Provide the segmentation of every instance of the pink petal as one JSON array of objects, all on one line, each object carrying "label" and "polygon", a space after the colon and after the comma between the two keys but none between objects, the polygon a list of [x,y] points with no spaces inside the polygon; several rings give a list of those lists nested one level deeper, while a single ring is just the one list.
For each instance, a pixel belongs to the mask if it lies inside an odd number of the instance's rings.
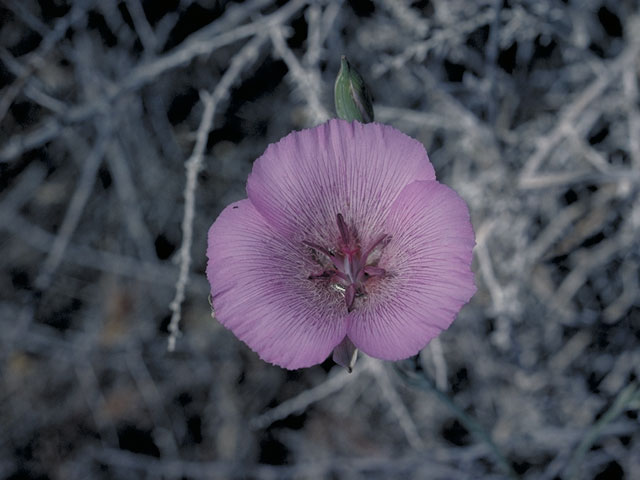
[{"label": "pink petal", "polygon": [[392,203],[407,184],[415,180],[435,180],[435,173],[422,144],[391,127],[379,124],[363,124],[335,119],[317,127],[292,133],[276,143],[269,146],[263,155],[255,162],[247,183],[248,196],[258,210],[270,223],[287,235],[324,245],[333,245],[340,236],[336,214],[342,214],[347,225],[358,232],[362,244],[369,244],[378,235]]},{"label": "pink petal", "polygon": [[211,286],[212,300],[216,318],[266,361],[291,369],[306,367],[322,362],[345,337],[346,329],[344,298],[331,294],[328,289],[319,289],[315,281],[307,278],[317,267],[304,244],[292,242],[275,231],[254,208],[250,200],[242,200],[226,207],[209,230],[207,276]]},{"label": "pink petal", "polygon": [[433,338],[450,325],[463,305],[468,302],[476,290],[471,266],[474,235],[466,203],[451,189],[435,181],[416,181],[407,186],[392,205],[383,230],[392,236],[378,264],[388,272],[384,277],[368,286],[368,296],[349,316],[348,335],[357,348],[374,357],[391,360],[398,360],[415,354]]}]

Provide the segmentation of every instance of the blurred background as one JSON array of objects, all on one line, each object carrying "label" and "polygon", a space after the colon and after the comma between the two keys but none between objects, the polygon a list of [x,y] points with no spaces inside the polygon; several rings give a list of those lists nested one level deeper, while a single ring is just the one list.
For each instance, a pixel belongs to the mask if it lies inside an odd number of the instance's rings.
[{"label": "blurred background", "polygon": [[[458,479],[497,478],[633,480],[640,478],[639,368],[640,364],[640,97],[640,6],[635,0],[227,1],[201,0],[0,0],[0,478],[11,479],[362,479]],[[290,372],[265,363],[211,317],[205,273],[206,230],[226,204],[246,196],[244,186],[254,158],[289,131],[315,125],[333,116],[333,84],[343,53],[362,74],[373,94],[376,120],[393,125],[424,143],[440,180],[456,189],[468,202],[477,236],[474,263],[478,292],[453,325],[415,358],[398,366],[362,357],[351,375],[329,361],[313,368]],[[172,317],[181,319],[174,352],[167,348]]]}]

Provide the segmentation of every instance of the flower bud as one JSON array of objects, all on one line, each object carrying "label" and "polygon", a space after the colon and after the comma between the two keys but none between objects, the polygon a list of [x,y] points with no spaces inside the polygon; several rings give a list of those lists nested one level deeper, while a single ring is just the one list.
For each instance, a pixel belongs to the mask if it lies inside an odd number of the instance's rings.
[{"label": "flower bud", "polygon": [[374,115],[371,97],[361,75],[350,65],[345,56],[341,56],[341,67],[335,82],[335,101],[336,111],[339,118],[349,121],[357,120],[362,123],[368,123],[373,121]]}]

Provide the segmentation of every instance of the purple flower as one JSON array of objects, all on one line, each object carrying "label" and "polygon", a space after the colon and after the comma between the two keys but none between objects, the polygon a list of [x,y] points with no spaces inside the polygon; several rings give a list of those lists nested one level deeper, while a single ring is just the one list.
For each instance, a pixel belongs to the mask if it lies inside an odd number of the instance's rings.
[{"label": "purple flower", "polygon": [[291,370],[323,362],[332,351],[343,352],[350,343],[370,356],[394,361],[414,355],[450,324],[476,291],[471,268],[474,234],[465,202],[451,189],[435,181],[434,170],[421,143],[386,125],[351,123],[336,119],[314,128],[292,133],[268,148],[255,162],[247,183],[248,198],[229,205],[209,229],[207,271],[216,318],[263,359]]}]

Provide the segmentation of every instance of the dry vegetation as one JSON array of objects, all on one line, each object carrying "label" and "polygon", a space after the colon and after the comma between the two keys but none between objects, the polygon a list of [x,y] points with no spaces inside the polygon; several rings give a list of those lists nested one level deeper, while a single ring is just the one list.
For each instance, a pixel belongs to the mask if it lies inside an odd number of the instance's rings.
[{"label": "dry vegetation", "polygon": [[[640,476],[640,440],[638,378],[640,362],[640,80],[640,10],[635,0],[446,0],[309,1],[120,0],[0,0],[0,478],[75,479],[373,478],[460,479],[521,477],[533,479],[632,479]],[[416,358],[396,366],[363,358],[350,376],[329,362],[304,371],[288,372],[264,363],[211,318],[204,275],[206,230],[223,207],[245,196],[244,185],[253,160],[271,143],[291,130],[314,125],[333,115],[332,86],[343,52],[360,69],[374,95],[376,119],[393,125],[424,142],[441,180],[457,189],[470,205],[477,236],[474,265],[479,291],[451,328]],[[173,352],[167,350],[169,330],[181,329]]]}]

